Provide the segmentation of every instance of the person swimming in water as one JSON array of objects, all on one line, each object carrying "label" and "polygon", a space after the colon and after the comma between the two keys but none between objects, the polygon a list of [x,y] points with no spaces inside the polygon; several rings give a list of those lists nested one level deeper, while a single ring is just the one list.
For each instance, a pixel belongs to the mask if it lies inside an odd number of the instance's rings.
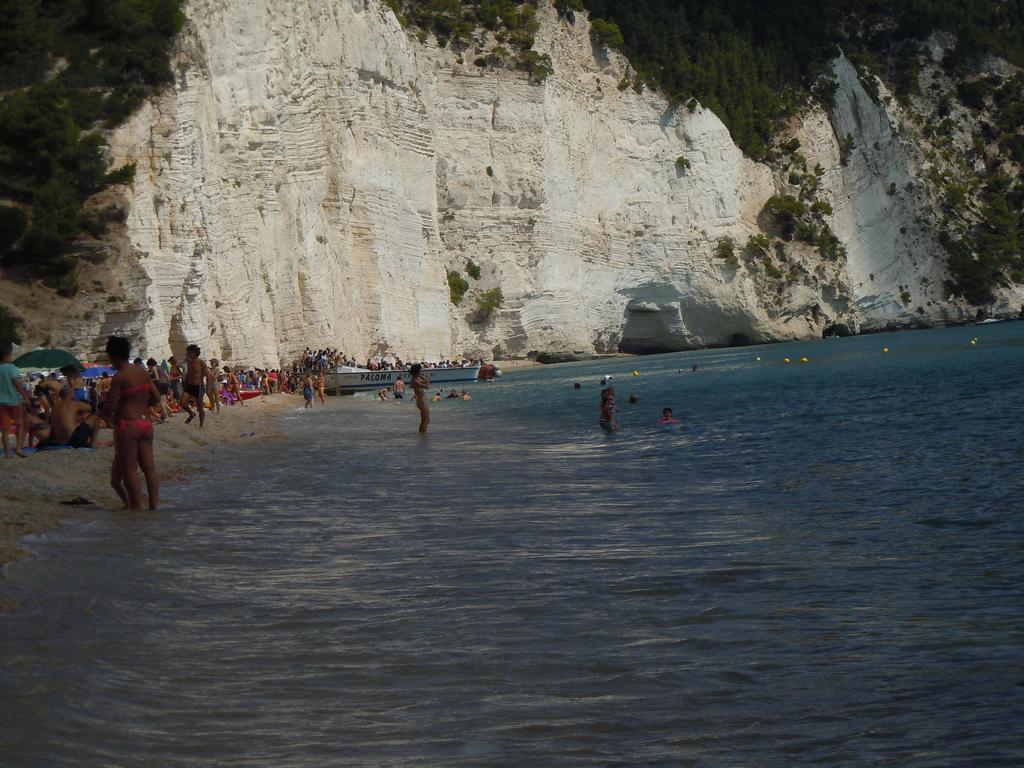
[{"label": "person swimming in water", "polygon": [[681,424],[680,420],[674,418],[673,413],[673,409],[670,407],[665,407],[662,412],[662,416],[657,423],[659,425],[670,425]]},{"label": "person swimming in water", "polygon": [[614,393],[614,389],[609,387],[602,390],[601,395],[601,407],[599,419],[599,424],[601,428],[607,432],[612,432],[616,431],[617,427],[615,412]]}]

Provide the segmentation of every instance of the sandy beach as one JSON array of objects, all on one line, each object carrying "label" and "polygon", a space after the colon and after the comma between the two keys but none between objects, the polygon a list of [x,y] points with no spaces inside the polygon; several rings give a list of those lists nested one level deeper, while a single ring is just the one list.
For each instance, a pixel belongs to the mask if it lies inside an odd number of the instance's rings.
[{"label": "sandy beach", "polygon": [[[14,458],[0,462],[0,566],[29,553],[18,541],[21,537],[59,525],[63,520],[94,513],[98,510],[121,508],[120,502],[108,484],[113,451],[111,430],[100,433],[100,446],[94,450],[64,450],[31,454],[25,459]],[[200,471],[212,461],[219,448],[274,438],[280,434],[275,415],[286,408],[301,406],[301,396],[280,394],[248,401],[245,406],[224,406],[219,413],[207,414],[205,426],[199,430],[198,419],[186,427],[184,414],[176,414],[164,424],[156,424],[155,455],[162,483],[181,479],[191,472]],[[0,594],[0,612],[17,607]],[[69,505],[61,503],[81,498],[91,501],[93,505]]]},{"label": "sandy beach", "polygon": [[503,360],[495,361],[494,364],[499,369],[504,371],[542,366],[543,364],[534,360],[524,359],[518,359],[514,360]]}]

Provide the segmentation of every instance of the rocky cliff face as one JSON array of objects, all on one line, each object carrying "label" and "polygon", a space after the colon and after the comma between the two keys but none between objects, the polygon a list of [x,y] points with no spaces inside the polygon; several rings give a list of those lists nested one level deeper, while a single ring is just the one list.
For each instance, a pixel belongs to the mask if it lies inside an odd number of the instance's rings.
[{"label": "rocky cliff face", "polygon": [[[868,327],[958,315],[942,298],[943,259],[927,214],[932,202],[917,178],[923,160],[899,128],[899,114],[869,97],[845,59],[834,64],[840,85],[833,114],[811,110],[796,129],[811,164],[821,164],[821,193],[833,206],[832,226],[848,251],[847,260],[827,261],[809,248],[789,250],[782,280],[754,258],[723,259],[715,252],[724,237],[742,245],[765,224],[757,220],[766,200],[786,185],[771,169],[744,158],[715,114],[700,107],[671,109],[659,94],[618,88],[629,62],[591,46],[584,17],[568,23],[542,2],[536,48],[551,55],[555,72],[541,85],[510,69],[482,68],[408,34],[379,0],[192,1],[187,9],[190,23],[180,42],[175,88],[148,104],[110,138],[115,162],[137,162],[136,182],[124,192],[122,238],[106,268],[120,283],[113,303],[96,290],[89,311],[64,320],[60,332],[86,351],[110,331],[127,329],[148,353],[164,357],[194,341],[225,360],[275,365],[307,345],[332,345],[357,355],[387,348],[409,359],[468,353],[492,356],[605,351],[666,351],[697,346],[814,337],[832,322]],[[461,307],[451,306],[445,270],[464,272],[470,258],[482,268]],[[472,312],[475,294],[500,286],[504,305],[486,322]],[[839,143],[850,135],[855,147],[843,165]]]}]

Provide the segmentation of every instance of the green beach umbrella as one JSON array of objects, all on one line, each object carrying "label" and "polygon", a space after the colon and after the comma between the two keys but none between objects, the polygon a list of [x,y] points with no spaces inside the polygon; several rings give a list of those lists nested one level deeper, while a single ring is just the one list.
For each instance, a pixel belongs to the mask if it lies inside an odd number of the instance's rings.
[{"label": "green beach umbrella", "polygon": [[24,354],[12,361],[16,367],[24,369],[32,369],[55,370],[65,366],[74,366],[80,370],[84,368],[81,362],[69,352],[58,349],[40,348]]}]

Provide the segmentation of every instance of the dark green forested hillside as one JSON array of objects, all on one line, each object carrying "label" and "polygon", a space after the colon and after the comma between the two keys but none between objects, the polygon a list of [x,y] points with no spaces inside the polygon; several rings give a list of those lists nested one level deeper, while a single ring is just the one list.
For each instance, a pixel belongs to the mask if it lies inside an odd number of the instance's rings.
[{"label": "dark green forested hillside", "polygon": [[[556,7],[565,14],[585,8],[592,14],[595,42],[623,48],[643,82],[656,86],[680,103],[694,96],[724,119],[738,145],[757,160],[765,157],[777,120],[793,111],[818,85],[819,95],[827,99],[827,83],[818,80],[840,43],[853,54],[863,53],[872,58],[892,52],[903,54],[906,65],[891,73],[899,90],[913,90],[913,46],[936,29],[954,33],[959,44],[949,57],[950,68],[966,63],[974,53],[992,51],[1024,67],[1024,0],[871,0],[850,4],[832,0],[557,0]],[[496,63],[510,57],[519,63],[532,45],[536,24],[533,4],[509,0],[387,0],[403,22],[435,35],[442,44],[463,45],[479,26],[496,33],[500,42],[510,44],[515,53],[499,52]]]},{"label": "dark green forested hillside", "polygon": [[949,58],[949,66],[958,66],[978,52],[993,51],[1024,67],[1024,0],[892,0],[852,3],[793,0],[583,0],[592,15],[612,21],[621,28],[624,50],[643,78],[662,87],[669,96],[680,101],[694,96],[717,113],[729,127],[738,145],[754,158],[763,158],[777,118],[790,112],[802,96],[810,92],[839,43],[855,55],[863,51],[874,57],[894,49],[908,48],[937,29],[955,34],[959,44]]},{"label": "dark green forested hillside", "polygon": [[750,0],[584,0],[594,16],[614,21],[622,31],[625,51],[644,82],[659,86],[679,104],[694,96],[718,114],[728,126],[736,142],[749,156],[763,158],[777,119],[793,111],[805,91],[824,70],[825,62],[835,53],[838,36],[832,19],[820,10],[821,4],[812,0],[778,0],[769,4]]},{"label": "dark green forested hillside", "polygon": [[130,180],[133,167],[109,171],[103,153],[103,140],[98,130],[121,123],[153,88],[171,80],[169,58],[172,41],[183,22],[179,0],[0,0],[0,187],[0,259],[6,265],[23,264],[66,294],[75,290],[72,272],[76,259],[68,250],[68,241],[84,231],[100,232],[101,224],[83,217],[82,201],[108,184]]}]

